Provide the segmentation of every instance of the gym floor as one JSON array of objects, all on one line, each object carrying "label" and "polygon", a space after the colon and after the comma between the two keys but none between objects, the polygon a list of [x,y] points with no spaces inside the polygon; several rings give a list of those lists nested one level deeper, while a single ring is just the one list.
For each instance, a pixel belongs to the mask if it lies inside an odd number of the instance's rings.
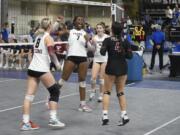
[{"label": "gym floor", "polygon": [[[127,111],[131,121],[126,125],[121,127],[117,126],[120,119],[120,112],[118,102],[114,88],[112,93],[109,113],[110,123],[106,126],[101,125],[102,104],[97,102],[97,99],[87,103],[94,111],[90,113],[80,112],[78,111],[79,103],[79,96],[77,78],[76,72],[72,74],[70,80],[62,87],[61,92],[58,113],[60,120],[66,124],[65,129],[55,130],[48,127],[49,112],[45,105],[46,98],[48,94],[48,92],[41,83],[39,87],[34,101],[32,106],[31,117],[32,121],[36,122],[40,126],[40,130],[28,131],[20,131],[19,129],[22,116],[22,105],[26,88],[26,71],[0,70],[0,92],[1,90],[0,99],[0,134],[5,135],[44,135],[42,134],[51,135],[179,135],[180,133],[180,99],[179,101],[180,93],[180,78],[178,77],[173,79],[168,77],[168,72],[165,71],[163,74],[156,72],[153,74],[149,74],[145,75],[142,81],[129,83],[126,85],[125,92],[128,106]],[[87,99],[88,99],[90,87],[90,72],[87,77]],[[60,79],[60,73],[54,73],[56,79]]]}]

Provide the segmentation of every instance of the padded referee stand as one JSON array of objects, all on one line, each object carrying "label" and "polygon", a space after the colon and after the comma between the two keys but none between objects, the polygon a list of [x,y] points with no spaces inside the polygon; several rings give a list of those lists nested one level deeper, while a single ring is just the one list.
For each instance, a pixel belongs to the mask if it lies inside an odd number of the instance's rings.
[{"label": "padded referee stand", "polygon": [[142,68],[143,70],[143,60],[142,56],[141,56],[138,54],[134,52],[133,53],[133,58],[129,60],[127,60],[128,64],[128,76],[127,80],[130,81],[141,81],[143,77]]},{"label": "padded referee stand", "polygon": [[169,70],[170,68],[170,73],[169,77],[175,77],[180,75],[180,44],[175,44],[173,45],[176,47],[172,48],[172,52],[173,53],[169,54],[170,63],[170,67]]}]

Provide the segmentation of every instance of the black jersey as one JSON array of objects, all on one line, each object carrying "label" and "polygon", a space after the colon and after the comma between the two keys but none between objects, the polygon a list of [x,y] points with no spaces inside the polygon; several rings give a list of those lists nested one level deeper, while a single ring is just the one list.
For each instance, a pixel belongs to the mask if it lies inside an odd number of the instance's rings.
[{"label": "black jersey", "polygon": [[118,39],[114,37],[108,37],[110,38],[106,38],[103,42],[103,44],[101,48],[100,53],[103,55],[105,55],[106,51],[108,52],[108,58],[107,65],[105,71],[106,74],[115,75],[115,76],[126,75],[127,73],[128,68],[127,67],[126,57],[126,53],[129,49],[130,51],[130,45],[128,41],[127,40],[121,41]]}]

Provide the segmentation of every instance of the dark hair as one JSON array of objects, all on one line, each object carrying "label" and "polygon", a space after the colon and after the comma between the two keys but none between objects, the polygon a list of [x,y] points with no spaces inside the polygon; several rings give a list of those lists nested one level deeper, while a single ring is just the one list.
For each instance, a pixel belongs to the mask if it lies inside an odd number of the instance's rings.
[{"label": "dark hair", "polygon": [[17,39],[13,39],[14,43],[17,43]]},{"label": "dark hair", "polygon": [[68,19],[65,23],[65,25],[66,25],[68,30],[74,29],[73,28],[73,23],[69,20]]},{"label": "dark hair", "polygon": [[5,22],[4,25],[6,27],[10,24],[7,22]]},{"label": "dark hair", "polygon": [[82,16],[75,16],[73,20],[73,24],[75,24],[75,20],[76,21],[78,17],[80,17],[85,18]]},{"label": "dark hair", "polygon": [[[83,16],[75,16],[73,20],[73,24],[75,26],[75,23],[77,19],[80,17],[84,19],[84,17]],[[84,24],[83,25],[82,27],[84,29]],[[85,22],[84,23],[85,23]]]},{"label": "dark hair", "polygon": [[119,38],[120,38],[120,37],[122,33],[122,29],[123,31],[122,25],[118,22],[114,22],[112,25],[111,30],[112,28],[112,33]]}]

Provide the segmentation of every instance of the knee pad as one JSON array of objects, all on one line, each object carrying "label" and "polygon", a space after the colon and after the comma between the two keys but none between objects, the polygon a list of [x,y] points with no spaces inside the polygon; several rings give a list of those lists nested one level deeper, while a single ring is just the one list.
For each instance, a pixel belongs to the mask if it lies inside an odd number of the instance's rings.
[{"label": "knee pad", "polygon": [[33,95],[27,95],[26,94],[25,99],[31,102],[33,102],[35,96]]},{"label": "knee pad", "polygon": [[96,79],[91,79],[91,83],[94,84],[96,84]]},{"label": "knee pad", "polygon": [[111,94],[111,92],[109,91],[105,91],[104,94],[105,96],[105,94],[110,96]]},{"label": "knee pad", "polygon": [[117,95],[118,99],[119,97],[124,95],[124,92],[118,92]]},{"label": "knee pad", "polygon": [[83,88],[87,87],[86,86],[86,81],[81,81],[80,83],[79,81],[79,86]]},{"label": "knee pad", "polygon": [[59,85],[55,83],[55,84],[48,88],[48,90],[50,94],[49,102],[50,101],[58,102],[59,101],[60,91],[60,86]]},{"label": "knee pad", "polygon": [[65,81],[64,79],[63,81],[62,77],[58,82],[59,85],[62,86],[63,86],[63,85]]},{"label": "knee pad", "polygon": [[104,79],[99,79],[99,83],[100,85],[104,85]]}]

